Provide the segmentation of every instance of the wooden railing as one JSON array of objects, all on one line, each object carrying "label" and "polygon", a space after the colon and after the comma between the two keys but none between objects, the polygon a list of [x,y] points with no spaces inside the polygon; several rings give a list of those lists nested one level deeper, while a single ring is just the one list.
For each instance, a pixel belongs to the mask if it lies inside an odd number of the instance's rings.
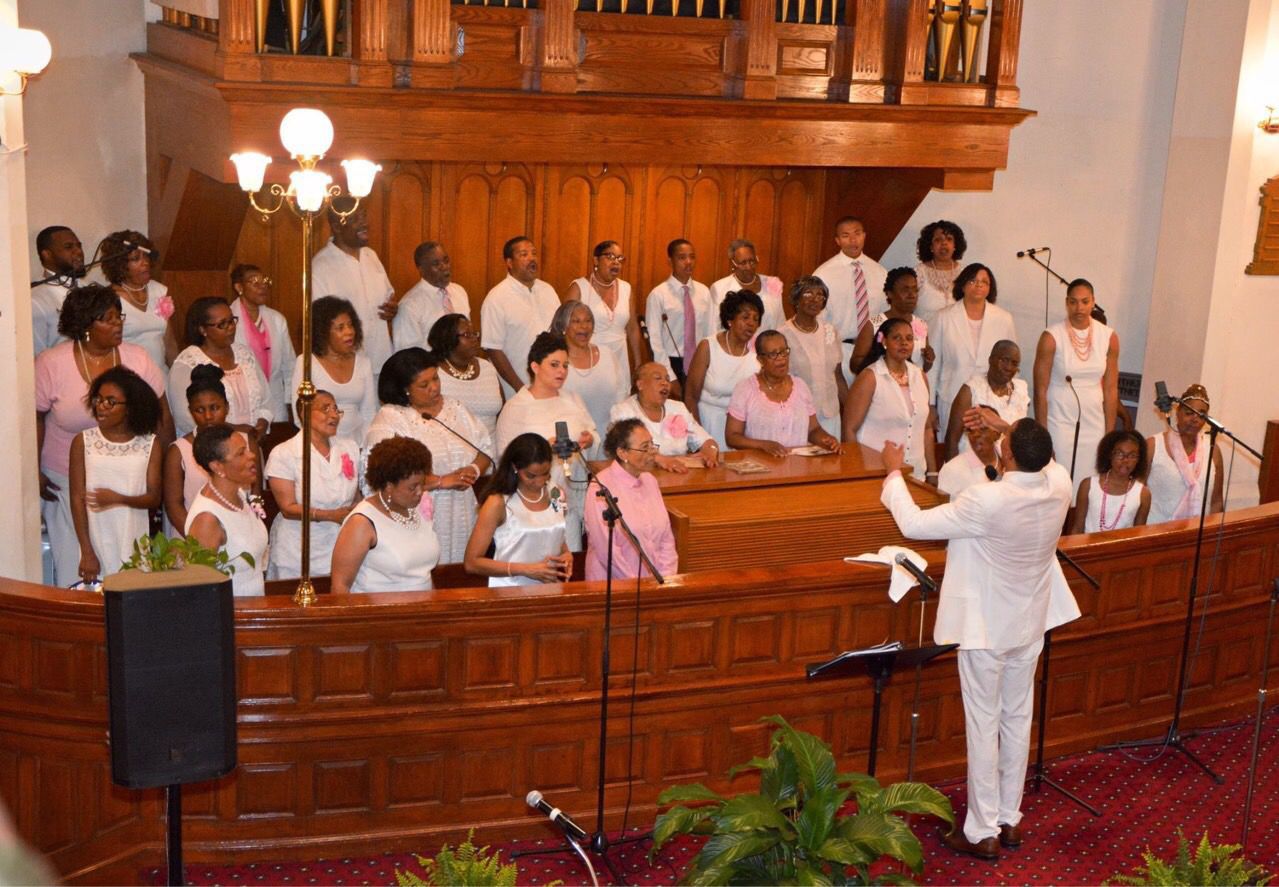
[{"label": "wooden railing", "polygon": [[161,23],[153,26],[148,53],[201,70],[223,80],[441,89],[474,88],[567,93],[613,93],[844,102],[1013,107],[1018,103],[1016,76],[1022,0],[552,0],[318,0],[323,12],[309,25],[312,36],[324,25],[324,46],[301,52],[300,0],[289,0],[288,40],[267,38],[266,0],[218,0],[218,19],[204,18],[176,9],[183,0],[170,0]]}]

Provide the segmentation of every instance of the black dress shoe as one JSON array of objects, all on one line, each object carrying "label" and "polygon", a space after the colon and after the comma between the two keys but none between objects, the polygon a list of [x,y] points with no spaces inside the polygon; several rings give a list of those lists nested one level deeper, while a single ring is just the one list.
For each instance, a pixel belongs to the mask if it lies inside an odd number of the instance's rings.
[{"label": "black dress shoe", "polygon": [[1006,848],[1016,848],[1021,846],[1023,840],[1023,836],[1020,827],[1006,824],[1000,824],[999,843]]},{"label": "black dress shoe", "polygon": [[959,827],[943,834],[943,843],[952,850],[986,860],[998,860],[1000,853],[1000,839],[994,836],[987,838],[975,843],[968,840]]}]

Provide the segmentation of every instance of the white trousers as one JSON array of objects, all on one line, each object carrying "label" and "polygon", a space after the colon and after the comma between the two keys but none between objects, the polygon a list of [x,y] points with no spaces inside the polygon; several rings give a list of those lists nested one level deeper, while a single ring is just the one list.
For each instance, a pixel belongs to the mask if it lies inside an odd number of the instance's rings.
[{"label": "white trousers", "polygon": [[968,810],[964,825],[964,836],[973,843],[999,835],[999,824],[1018,825],[1021,819],[1020,808],[1028,763],[1036,665],[1044,642],[1041,638],[1030,644],[1010,650],[959,650],[958,665],[965,716],[968,775]]},{"label": "white trousers", "polygon": [[79,582],[80,547],[71,517],[70,502],[70,485],[68,476],[47,469],[41,469],[48,479],[61,489],[55,492],[56,501],[41,500],[41,509],[49,539],[54,568],[54,584],[64,588]]}]

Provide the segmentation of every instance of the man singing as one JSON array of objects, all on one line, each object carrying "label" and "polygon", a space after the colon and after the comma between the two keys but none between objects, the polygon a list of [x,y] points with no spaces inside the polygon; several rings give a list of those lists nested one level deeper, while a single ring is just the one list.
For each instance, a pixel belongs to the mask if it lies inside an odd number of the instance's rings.
[{"label": "man singing", "polygon": [[1020,807],[1028,760],[1033,701],[1033,680],[1045,632],[1081,614],[1054,554],[1072,494],[1069,474],[1053,460],[1052,436],[1032,419],[1021,419],[1003,436],[1001,451],[1005,472],[1001,481],[967,487],[950,502],[923,512],[913,501],[900,472],[904,457],[901,446],[886,442],[882,454],[887,473],[881,497],[904,535],[913,539],[951,539],[935,624],[936,643],[959,643],[958,666],[965,714],[968,766],[968,813],[963,827],[944,835],[945,844],[955,850],[985,859],[998,859],[1000,847],[1016,847],[1022,842]]}]

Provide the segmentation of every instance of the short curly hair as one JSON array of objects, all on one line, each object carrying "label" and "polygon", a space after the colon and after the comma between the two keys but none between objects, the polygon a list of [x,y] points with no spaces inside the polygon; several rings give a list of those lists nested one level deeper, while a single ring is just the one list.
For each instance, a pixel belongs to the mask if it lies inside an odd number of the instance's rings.
[{"label": "short curly hair", "polygon": [[607,430],[603,445],[606,455],[611,459],[615,459],[618,450],[624,449],[636,429],[643,427],[643,422],[637,418],[625,418],[612,423]]},{"label": "short curly hair", "polygon": [[[159,254],[151,240],[141,232],[128,229],[109,233],[100,243],[99,252],[105,257],[101,263],[102,273],[111,284],[120,284],[127,277],[127,267],[129,259],[139,246],[149,250],[152,267],[159,263]],[[126,246],[126,242],[134,247]]]},{"label": "short curly hair", "polygon": [[719,307],[719,316],[721,327],[727,330],[733,321],[744,308],[753,308],[762,322],[765,313],[763,301],[759,295],[749,290],[738,290],[727,293]]},{"label": "short curly hair", "polygon": [[468,316],[458,313],[451,313],[442,316],[434,322],[427,336],[427,344],[430,351],[439,358],[444,358],[456,351],[461,342],[460,332],[461,324],[469,320]]},{"label": "short curly hair", "polygon": [[212,474],[212,463],[224,460],[227,443],[238,431],[228,424],[220,424],[204,428],[196,436],[192,447],[194,460],[207,472]]},{"label": "short curly hair", "polygon": [[400,436],[396,436],[379,441],[368,454],[365,475],[365,480],[370,490],[379,491],[400,482],[414,474],[430,474],[432,467],[432,458],[429,450],[424,444],[414,439]]},{"label": "short curly hair", "polygon": [[885,294],[892,293],[899,279],[906,277],[918,279],[918,275],[913,268],[902,266],[891,269],[887,274],[883,288]]},{"label": "short curly hair", "polygon": [[229,309],[229,302],[223,296],[206,296],[196,299],[189,307],[186,312],[184,331],[185,340],[188,345],[198,346],[203,344],[206,338],[201,329],[207,322],[210,309],[218,305],[223,305]]},{"label": "short curly hair", "polygon": [[314,300],[311,311],[312,329],[312,355],[319,357],[325,356],[329,350],[329,334],[334,323],[344,314],[349,317],[355,332],[355,347],[358,351],[363,345],[363,329],[361,320],[354,306],[349,300],[337,296],[327,295]]},{"label": "short curly hair", "polygon": [[933,260],[932,240],[937,230],[942,230],[953,238],[955,245],[953,258],[957,261],[961,259],[966,251],[967,245],[963,230],[956,224],[947,220],[938,220],[927,225],[922,229],[917,242],[917,254],[920,260],[925,262]]},{"label": "short curly hair", "polygon": [[88,332],[94,322],[102,319],[111,308],[122,312],[122,303],[117,293],[109,286],[98,284],[88,284],[71,290],[66,297],[59,318],[58,333],[72,340],[79,340]]},{"label": "short curly hair", "polygon": [[532,364],[540,363],[556,351],[563,351],[567,353],[568,347],[564,336],[554,332],[545,331],[538,334],[528,352],[526,367],[530,380],[533,375]]},{"label": "short curly hair", "polygon": [[154,434],[162,417],[159,398],[147,382],[131,369],[123,366],[115,366],[105,371],[95,378],[90,387],[85,402],[92,412],[91,404],[105,384],[112,384],[118,387],[124,395],[126,412],[126,424],[133,435]]}]

